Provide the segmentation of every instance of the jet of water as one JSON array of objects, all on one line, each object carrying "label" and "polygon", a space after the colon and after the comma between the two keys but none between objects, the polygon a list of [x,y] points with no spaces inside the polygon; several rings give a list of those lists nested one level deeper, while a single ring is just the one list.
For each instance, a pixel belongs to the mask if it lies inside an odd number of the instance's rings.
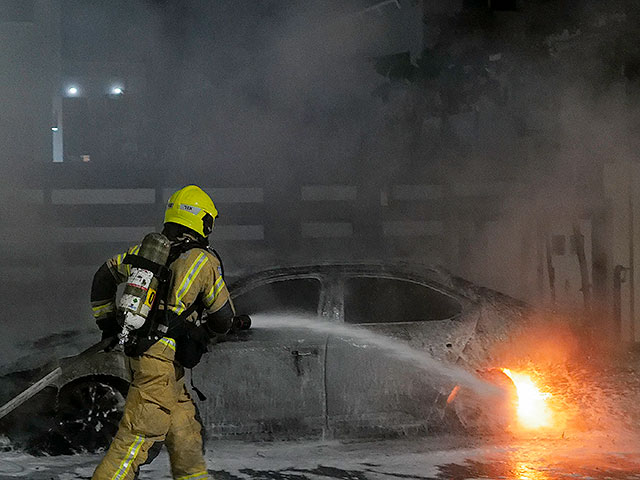
[{"label": "jet of water", "polygon": [[498,395],[502,393],[500,388],[482,379],[463,368],[434,359],[428,352],[416,349],[399,340],[373,332],[365,328],[324,320],[317,317],[286,313],[276,314],[258,314],[252,315],[253,328],[278,329],[304,329],[348,339],[358,346],[374,346],[391,356],[424,371],[429,375],[449,380],[456,384],[469,388],[478,394],[484,396]]}]

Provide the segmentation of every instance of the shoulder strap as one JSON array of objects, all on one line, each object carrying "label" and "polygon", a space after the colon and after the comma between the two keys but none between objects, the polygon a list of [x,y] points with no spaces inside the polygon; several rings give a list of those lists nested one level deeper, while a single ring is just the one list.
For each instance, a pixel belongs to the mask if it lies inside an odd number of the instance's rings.
[{"label": "shoulder strap", "polygon": [[223,277],[224,279],[224,268],[222,260],[220,256],[214,248],[210,246],[207,246],[206,250],[210,253],[214,255],[217,259],[220,265],[222,278]]}]

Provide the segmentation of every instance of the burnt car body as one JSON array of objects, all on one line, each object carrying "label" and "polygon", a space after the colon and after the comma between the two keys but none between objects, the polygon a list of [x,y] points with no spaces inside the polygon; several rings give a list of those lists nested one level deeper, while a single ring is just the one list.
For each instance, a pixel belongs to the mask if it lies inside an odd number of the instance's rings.
[{"label": "burnt car body", "polygon": [[[301,327],[279,329],[265,328],[258,322],[252,329],[230,335],[228,341],[216,344],[191,373],[192,380],[208,399],[197,404],[208,438],[282,438],[390,435],[428,432],[446,427],[446,399],[452,387],[451,381],[440,381],[426,372],[382,351],[325,329],[320,331]],[[470,370],[484,363],[493,344],[502,340],[525,315],[526,306],[488,289],[483,289],[440,270],[405,264],[334,264],[272,268],[228,282],[238,313],[253,315],[268,314],[299,316],[332,325],[350,324],[396,339],[446,364],[461,364]],[[103,444],[115,433],[130,376],[127,358],[119,352],[103,352],[80,359],[72,357],[59,360],[63,372],[52,388],[55,393],[55,431],[69,441],[83,437],[82,444],[91,450]]]}]

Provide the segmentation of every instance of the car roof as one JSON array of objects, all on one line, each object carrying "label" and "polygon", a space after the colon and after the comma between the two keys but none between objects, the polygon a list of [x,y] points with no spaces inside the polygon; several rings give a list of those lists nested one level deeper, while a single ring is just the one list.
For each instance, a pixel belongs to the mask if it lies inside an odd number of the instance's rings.
[{"label": "car roof", "polygon": [[307,278],[312,277],[329,278],[353,276],[371,276],[385,278],[392,278],[410,281],[434,287],[452,296],[461,297],[460,292],[456,291],[452,282],[453,278],[450,273],[441,268],[414,263],[398,262],[394,263],[380,262],[322,262],[324,263],[281,266],[266,268],[252,273],[248,273],[231,282],[229,286],[231,291],[235,294],[240,294],[249,289],[278,280],[297,278]]},{"label": "car roof", "polygon": [[531,306],[525,302],[489,288],[478,285],[461,277],[454,275],[445,268],[438,265],[429,265],[416,262],[401,262],[369,261],[365,260],[356,262],[333,261],[326,261],[309,264],[299,264],[269,267],[259,270],[242,274],[229,282],[229,289],[233,298],[253,288],[275,281],[296,278],[304,278],[317,277],[324,278],[354,276],[374,276],[399,279],[415,282],[431,287],[455,298],[464,303],[501,305],[522,312],[530,311]]}]

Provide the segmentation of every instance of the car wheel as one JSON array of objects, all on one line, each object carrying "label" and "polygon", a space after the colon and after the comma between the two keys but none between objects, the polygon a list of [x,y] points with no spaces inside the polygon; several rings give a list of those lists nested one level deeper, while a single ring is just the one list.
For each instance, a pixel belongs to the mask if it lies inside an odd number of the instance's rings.
[{"label": "car wheel", "polygon": [[118,428],[125,402],[125,396],[122,389],[103,380],[86,380],[63,387],[58,396],[58,419],[56,433],[68,444],[70,449],[75,452],[82,451],[94,452],[108,447]]}]

